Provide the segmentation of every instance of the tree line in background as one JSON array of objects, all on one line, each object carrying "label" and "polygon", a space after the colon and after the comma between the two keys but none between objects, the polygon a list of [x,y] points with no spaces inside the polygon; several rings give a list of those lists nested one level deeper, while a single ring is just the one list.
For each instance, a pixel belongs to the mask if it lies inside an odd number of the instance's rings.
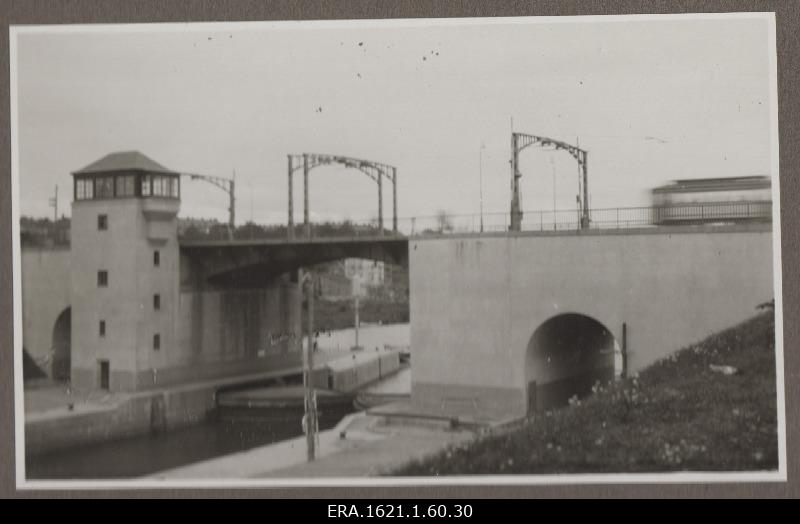
[{"label": "tree line in background", "polygon": [[[220,222],[204,220],[182,219],[179,222],[179,237],[187,239],[224,240],[228,239],[229,231],[228,225]],[[342,222],[325,222],[312,224],[314,237],[341,237],[377,235],[380,231],[377,226],[359,224],[349,221]],[[242,240],[253,239],[286,239],[288,235],[288,226],[283,224],[263,225],[248,222],[234,228],[233,235],[234,239]],[[302,239],[305,235],[305,229],[303,225],[294,225],[295,238]],[[385,233],[390,232],[384,228]]]},{"label": "tree line in background", "polygon": [[37,218],[24,216],[20,218],[20,237],[21,245],[33,247],[68,247],[70,244],[70,218],[64,217],[56,221],[49,218]]},{"label": "tree line in background", "polygon": [[[38,218],[23,216],[20,220],[20,236],[22,245],[32,247],[68,247],[70,243],[70,218],[64,217],[54,222],[51,218]],[[178,219],[179,236],[186,239],[197,240],[225,240],[229,238],[228,225],[214,220],[186,219]],[[313,236],[318,237],[340,237],[377,235],[381,229],[375,226],[359,224],[349,221],[342,222],[313,223]],[[234,228],[233,237],[240,240],[255,239],[287,239],[288,227],[284,225],[261,225],[249,222]],[[299,239],[304,238],[305,230],[302,225],[295,225],[295,237]]]}]

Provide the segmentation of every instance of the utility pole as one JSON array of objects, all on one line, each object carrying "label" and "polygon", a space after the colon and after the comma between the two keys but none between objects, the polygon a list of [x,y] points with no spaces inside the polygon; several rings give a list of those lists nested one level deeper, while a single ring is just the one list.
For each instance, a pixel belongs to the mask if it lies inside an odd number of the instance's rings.
[{"label": "utility pole", "polygon": [[520,148],[518,146],[518,135],[512,132],[512,139],[511,143],[512,151],[511,167],[512,175],[512,198],[511,203],[510,226],[510,231],[521,231],[521,215],[519,189],[519,180],[521,177],[518,167],[518,157]]},{"label": "utility pole", "polygon": [[355,314],[354,322],[355,330],[355,345],[353,349],[359,349],[359,326],[360,322],[359,317],[359,310],[360,306],[359,301],[359,296],[356,292],[354,299],[354,308]]},{"label": "utility pole", "polygon": [[305,235],[307,239],[311,239],[311,226],[309,216],[309,181],[308,177],[310,168],[308,160],[308,154],[303,153],[303,168],[304,180],[303,184],[304,192],[304,219]]},{"label": "utility pole", "polygon": [[58,185],[55,186],[54,197],[50,199],[49,198],[49,202],[50,206],[54,208],[54,223],[58,221]]},{"label": "utility pole", "polygon": [[250,181],[248,184],[250,191],[250,222],[254,224],[254,207],[253,196],[254,192],[253,189],[252,184]]},{"label": "utility pole", "polygon": [[307,460],[310,462],[315,460],[315,441],[317,430],[317,420],[316,397],[313,381],[314,359],[313,349],[314,341],[313,327],[314,323],[313,315],[314,311],[314,277],[313,270],[301,271],[301,284],[306,291],[307,309],[307,343],[304,354],[304,428],[306,433],[307,449]]},{"label": "utility pole", "polygon": [[553,229],[556,230],[556,175],[555,164],[553,159],[551,156],[550,161],[552,169],[553,181]]},{"label": "utility pole", "polygon": [[484,233],[483,208],[482,179],[482,153],[485,148],[485,144],[481,141],[481,146],[479,150],[479,191],[480,219],[480,233]]},{"label": "utility pole", "polygon": [[293,163],[292,154],[287,155],[288,161],[288,213],[287,236],[289,241],[294,241],[294,220],[293,213],[294,215],[293,204]]},{"label": "utility pole", "polygon": [[232,174],[232,178],[230,182],[229,199],[229,237],[231,241],[233,238],[233,233],[235,229],[235,182],[236,174],[234,169]]},{"label": "utility pole", "polygon": [[393,233],[396,235],[398,232],[397,209],[397,171],[396,167],[392,167],[392,176],[393,198]]}]

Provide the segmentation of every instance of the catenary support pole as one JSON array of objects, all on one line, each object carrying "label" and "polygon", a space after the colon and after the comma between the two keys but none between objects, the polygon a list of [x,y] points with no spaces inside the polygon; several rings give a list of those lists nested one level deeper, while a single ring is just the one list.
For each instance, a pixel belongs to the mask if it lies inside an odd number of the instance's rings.
[{"label": "catenary support pole", "polygon": [[288,240],[292,241],[294,240],[293,195],[293,165],[292,154],[287,155],[288,163],[288,213],[287,234]]},{"label": "catenary support pole", "polygon": [[305,235],[307,239],[311,239],[311,225],[309,219],[309,174],[308,155],[303,153],[304,191],[304,219]]},{"label": "catenary support pole", "polygon": [[382,187],[382,183],[383,175],[379,170],[377,174],[378,192],[378,222],[379,236],[383,236],[384,232],[383,227],[383,204]]},{"label": "catenary support pole", "polygon": [[397,197],[397,170],[394,166],[392,169],[393,199],[393,233],[396,235],[398,232]]}]

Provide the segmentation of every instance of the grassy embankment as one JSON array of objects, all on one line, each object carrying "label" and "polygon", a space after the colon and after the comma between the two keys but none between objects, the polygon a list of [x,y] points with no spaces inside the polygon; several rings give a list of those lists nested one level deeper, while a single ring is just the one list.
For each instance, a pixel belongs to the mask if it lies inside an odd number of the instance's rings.
[{"label": "grassy embankment", "polygon": [[[717,471],[774,470],[778,467],[774,326],[774,313],[770,310],[741,324],[681,350],[641,372],[638,376],[618,381],[604,387],[596,386],[594,394],[565,408],[540,415],[520,428],[502,434],[488,435],[462,447],[450,448],[433,457],[412,463],[394,472],[398,475],[517,474],[691,471]],[[733,366],[738,372],[730,375],[712,371],[711,365]]]}]

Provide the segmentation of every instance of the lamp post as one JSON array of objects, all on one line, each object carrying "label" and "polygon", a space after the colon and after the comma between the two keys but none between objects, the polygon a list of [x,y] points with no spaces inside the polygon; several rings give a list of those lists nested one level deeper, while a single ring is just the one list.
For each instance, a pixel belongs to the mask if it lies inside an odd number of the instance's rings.
[{"label": "lamp post", "polygon": [[482,141],[479,151],[479,195],[480,217],[480,232],[483,233],[484,232],[483,209],[482,180],[482,153],[485,148],[485,145]]},{"label": "lamp post", "polygon": [[315,460],[315,441],[317,430],[317,419],[316,398],[313,381],[314,359],[313,349],[314,344],[313,325],[314,279],[312,270],[300,270],[300,283],[306,295],[307,305],[307,344],[303,355],[304,367],[304,408],[303,427],[306,434],[307,450],[307,460],[310,462]]},{"label": "lamp post", "polygon": [[552,170],[553,184],[553,227],[555,231],[557,229],[556,224],[556,173],[554,160],[551,155],[550,162]]}]

